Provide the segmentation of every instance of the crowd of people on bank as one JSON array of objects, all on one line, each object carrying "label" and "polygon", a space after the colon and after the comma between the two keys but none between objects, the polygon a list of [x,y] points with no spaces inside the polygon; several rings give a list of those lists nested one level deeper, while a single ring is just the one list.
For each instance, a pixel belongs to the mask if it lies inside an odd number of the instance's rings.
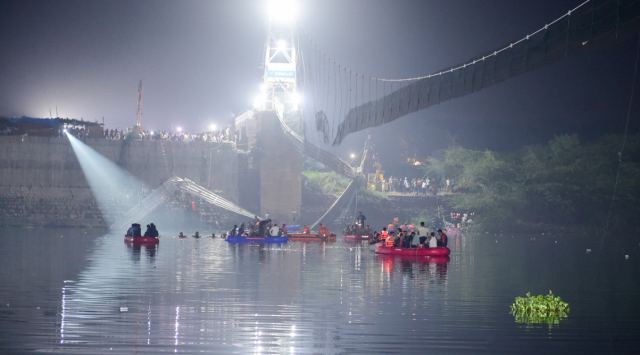
[{"label": "crowd of people on bank", "polygon": [[434,194],[445,192],[455,192],[455,180],[451,178],[446,178],[441,181],[437,179],[432,179],[428,177],[417,178],[399,177],[390,176],[389,178],[385,179],[381,177],[369,185],[370,189],[386,193],[410,194],[417,195],[425,195]]},{"label": "crowd of people on bank", "polygon": [[217,143],[230,142],[234,143],[238,141],[238,133],[234,131],[230,126],[223,129],[214,131],[196,133],[178,132],[160,131],[138,130],[128,129],[124,130],[112,129],[104,129],[103,134],[104,138],[108,140],[123,140],[130,137],[137,140],[161,140],[179,142],[206,142]]},{"label": "crowd of people on bank", "polygon": [[385,227],[379,232],[375,232],[371,241],[372,244],[382,242],[386,247],[403,248],[426,248],[447,247],[448,243],[448,237],[442,229],[438,229],[435,233],[425,226],[425,222],[420,222],[418,228],[411,224],[406,225],[395,222]]},{"label": "crowd of people on bank", "polygon": [[46,119],[40,118],[6,118],[0,117],[0,135],[47,136],[64,137],[68,133],[79,139],[91,138],[95,139],[102,138],[109,140],[161,140],[179,142],[200,142],[245,144],[246,137],[241,140],[240,133],[233,125],[226,126],[219,129],[214,127],[207,131],[196,133],[187,132],[179,127],[172,131],[162,130],[154,131],[137,126],[123,129],[111,129],[105,128],[104,123],[73,119],[63,118]]},{"label": "crowd of people on bank", "polygon": [[465,225],[473,223],[473,219],[471,219],[475,216],[475,212],[462,212],[452,211],[450,214],[451,221],[456,225]]},{"label": "crowd of people on bank", "polygon": [[218,130],[196,133],[191,133],[179,131],[172,132],[164,130],[158,131],[154,131],[135,128],[119,129],[105,129],[100,126],[65,125],[58,132],[58,136],[63,136],[65,131],[77,138],[82,139],[92,137],[94,138],[101,137],[107,140],[124,140],[128,139],[141,140],[151,140],[155,141],[160,140],[185,143],[192,142],[229,143],[237,143],[239,140],[239,132],[235,131],[231,126]]}]

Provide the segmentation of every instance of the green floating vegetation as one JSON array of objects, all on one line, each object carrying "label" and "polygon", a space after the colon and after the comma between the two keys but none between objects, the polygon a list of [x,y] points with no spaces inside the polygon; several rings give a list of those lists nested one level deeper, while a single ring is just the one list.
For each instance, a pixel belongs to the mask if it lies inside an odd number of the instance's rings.
[{"label": "green floating vegetation", "polygon": [[570,310],[568,303],[563,301],[559,296],[555,296],[550,289],[548,295],[540,295],[532,296],[528,291],[524,297],[516,297],[514,302],[511,306],[511,313],[514,317],[517,323],[528,324],[546,324],[550,326],[559,324],[560,320],[566,318]]}]

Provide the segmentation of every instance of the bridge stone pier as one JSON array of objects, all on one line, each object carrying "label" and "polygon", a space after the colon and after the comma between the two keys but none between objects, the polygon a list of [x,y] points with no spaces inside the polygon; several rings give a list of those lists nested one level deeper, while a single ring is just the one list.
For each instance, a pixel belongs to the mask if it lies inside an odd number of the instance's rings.
[{"label": "bridge stone pier", "polygon": [[[298,223],[301,212],[302,194],[301,190],[303,165],[304,159],[302,146],[294,144],[287,136],[275,111],[259,111],[257,112],[248,112],[236,119],[236,128],[240,133],[240,139],[245,145],[239,145],[248,150],[252,164],[256,168],[257,180],[259,188],[256,196],[249,196],[241,202],[246,209],[258,210],[255,206],[259,206],[259,212],[262,216],[268,216],[276,222],[281,223]],[[244,190],[245,186],[239,186],[240,191]],[[245,187],[254,191],[251,186]]]}]

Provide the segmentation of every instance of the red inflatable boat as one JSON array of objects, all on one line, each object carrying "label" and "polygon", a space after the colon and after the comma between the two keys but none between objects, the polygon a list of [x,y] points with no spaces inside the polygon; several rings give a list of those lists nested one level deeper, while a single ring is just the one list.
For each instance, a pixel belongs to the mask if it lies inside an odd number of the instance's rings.
[{"label": "red inflatable boat", "polygon": [[155,245],[159,243],[159,238],[151,237],[139,237],[125,236],[124,238],[124,242],[128,244],[139,245]]},{"label": "red inflatable boat", "polygon": [[449,248],[445,247],[427,248],[408,248],[410,249],[403,248],[387,247],[381,244],[376,246],[375,252],[378,254],[389,255],[395,255],[417,257],[423,257],[421,256],[430,257],[444,257],[449,256],[450,252]]},{"label": "red inflatable boat", "polygon": [[377,257],[381,260],[386,263],[392,263],[396,260],[406,261],[411,262],[425,263],[434,264],[446,264],[450,262],[450,256],[413,256],[391,255],[377,254]]}]

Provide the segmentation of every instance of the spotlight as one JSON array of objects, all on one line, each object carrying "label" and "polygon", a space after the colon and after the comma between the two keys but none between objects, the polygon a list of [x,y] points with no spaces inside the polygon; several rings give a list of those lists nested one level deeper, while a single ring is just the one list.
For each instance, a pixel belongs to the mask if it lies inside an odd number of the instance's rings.
[{"label": "spotlight", "polygon": [[298,110],[300,105],[302,102],[302,95],[296,92],[293,92],[290,96],[289,100],[290,102],[291,108],[293,111],[297,111]]},{"label": "spotlight", "polygon": [[294,23],[297,16],[297,7],[296,1],[290,0],[271,0],[268,5],[268,9],[270,20],[277,24],[286,25],[291,25]]},{"label": "spotlight", "polygon": [[266,94],[263,94],[261,93],[254,98],[253,105],[254,109],[259,110],[263,110],[265,105],[266,98]]},{"label": "spotlight", "polygon": [[178,126],[176,129],[176,130],[178,133],[182,133],[183,129],[181,126]]}]

